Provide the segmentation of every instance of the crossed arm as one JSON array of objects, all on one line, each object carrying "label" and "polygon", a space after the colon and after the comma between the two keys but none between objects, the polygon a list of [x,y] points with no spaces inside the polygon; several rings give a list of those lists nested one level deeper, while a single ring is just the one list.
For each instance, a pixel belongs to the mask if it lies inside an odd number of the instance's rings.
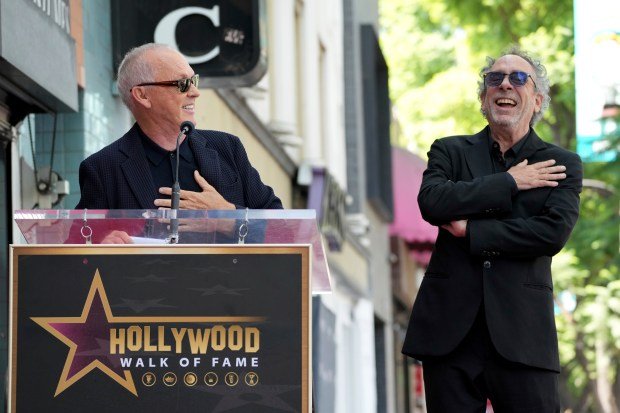
[{"label": "crossed arm", "polygon": [[418,200],[423,217],[429,222],[446,230],[456,237],[465,237],[469,232],[470,252],[476,256],[489,249],[505,256],[528,256],[553,255],[563,247],[577,219],[582,176],[581,163],[577,155],[564,151],[559,153],[562,165],[557,165],[555,158],[531,164],[526,160],[510,168],[507,172],[514,180],[519,192],[546,187],[552,188],[539,215],[514,218],[496,218],[502,215],[508,216],[513,207],[513,194],[509,179],[501,173],[476,178],[470,181],[452,181],[452,158],[441,142],[437,141],[433,145],[429,154],[428,168],[425,172]]},{"label": "crossed arm", "polygon": [[[566,167],[563,165],[556,165],[556,161],[552,159],[531,164],[529,164],[527,159],[510,168],[507,173],[511,175],[515,182],[519,191],[523,191],[543,187],[557,187],[560,180],[566,179]],[[457,237],[464,237],[466,233],[468,219],[459,219],[440,226],[447,230],[453,235]]]}]

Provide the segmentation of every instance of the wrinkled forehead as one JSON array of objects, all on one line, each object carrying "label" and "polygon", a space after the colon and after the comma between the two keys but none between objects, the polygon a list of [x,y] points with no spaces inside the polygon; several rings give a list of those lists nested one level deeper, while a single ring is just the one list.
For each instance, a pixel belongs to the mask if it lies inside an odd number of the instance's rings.
[{"label": "wrinkled forehead", "polygon": [[191,77],[194,73],[184,57],[179,53],[173,50],[161,49],[163,50],[152,51],[147,57],[153,69],[155,77],[159,80],[170,80]]},{"label": "wrinkled forehead", "polygon": [[497,59],[489,71],[497,71],[505,73],[509,73],[515,71],[521,71],[532,74],[534,73],[534,70],[530,63],[521,57],[516,55],[504,55]]}]

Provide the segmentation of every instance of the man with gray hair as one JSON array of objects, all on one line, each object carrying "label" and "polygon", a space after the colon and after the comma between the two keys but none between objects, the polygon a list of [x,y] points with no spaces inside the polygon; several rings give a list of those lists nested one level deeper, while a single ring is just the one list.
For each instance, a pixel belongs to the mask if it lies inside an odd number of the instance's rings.
[{"label": "man with gray hair", "polygon": [[551,257],[561,250],[575,225],[579,212],[579,196],[582,185],[582,164],[576,154],[541,140],[532,128],[549,104],[549,84],[544,66],[517,48],[512,48],[497,59],[490,59],[481,72],[479,91],[482,112],[489,125],[478,134],[449,137],[435,141],[430,149],[427,169],[424,173],[418,200],[424,220],[440,228],[433,253],[414,305],[402,353],[422,360],[428,413],[484,412],[489,398],[496,412],[559,412],[558,385],[559,362],[551,272]]},{"label": "man with gray hair", "polygon": [[[76,208],[103,209],[151,209],[161,207],[170,208],[176,161],[176,139],[182,123],[186,121],[195,123],[195,103],[200,93],[198,89],[198,76],[179,52],[165,45],[151,43],[129,50],[118,68],[118,89],[123,101],[133,114],[136,122],[124,136],[82,161],[79,172],[81,198]],[[281,202],[270,187],[262,182],[258,173],[252,166],[238,137],[223,132],[194,129],[181,142],[179,159],[180,209],[233,209],[237,208],[270,209],[282,208]],[[130,242],[127,237],[122,236],[117,242]]]}]

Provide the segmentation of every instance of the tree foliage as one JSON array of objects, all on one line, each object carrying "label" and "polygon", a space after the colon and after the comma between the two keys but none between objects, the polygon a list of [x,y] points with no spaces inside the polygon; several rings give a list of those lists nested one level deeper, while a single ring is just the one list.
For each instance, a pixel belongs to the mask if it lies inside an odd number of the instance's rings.
[{"label": "tree foliage", "polygon": [[[398,132],[393,143],[421,154],[426,152],[433,140],[443,136],[478,132],[486,123],[479,111],[480,103],[476,94],[480,68],[484,66],[486,56],[496,56],[510,45],[517,44],[545,63],[551,84],[551,106],[536,128],[542,138],[572,150],[576,147],[573,18],[573,3],[569,0],[381,0],[380,5],[382,48],[390,69],[390,90]],[[605,164],[585,164],[584,176],[586,181],[582,195],[580,219],[567,246],[561,254],[554,258],[554,276],[562,369],[561,378],[562,404],[574,412],[618,412],[620,400],[620,250],[618,246],[620,222],[620,161]]]},{"label": "tree foliage", "polygon": [[381,42],[389,64],[391,98],[395,104],[397,120],[401,123],[402,135],[394,142],[420,153],[425,151],[435,138],[460,133],[475,133],[486,124],[480,113],[477,86],[479,71],[484,64],[486,56],[496,56],[512,44],[518,44],[544,62],[550,76],[552,100],[550,109],[537,128],[540,135],[564,147],[574,147],[575,126],[574,117],[573,17],[571,1],[495,0],[382,0],[380,4],[381,14]]},{"label": "tree foliage", "polygon": [[576,299],[577,305],[572,313],[564,311],[558,318],[560,337],[565,339],[572,338],[572,351],[562,353],[564,364],[564,376],[576,379],[565,382],[565,394],[575,407],[574,411],[619,412],[620,408],[620,252],[619,238],[620,218],[620,161],[617,157],[613,162],[602,164],[585,164],[585,175],[588,179],[595,178],[598,184],[585,185],[581,198],[580,218],[566,249],[574,257],[573,272],[553,272],[557,290],[570,292]]}]

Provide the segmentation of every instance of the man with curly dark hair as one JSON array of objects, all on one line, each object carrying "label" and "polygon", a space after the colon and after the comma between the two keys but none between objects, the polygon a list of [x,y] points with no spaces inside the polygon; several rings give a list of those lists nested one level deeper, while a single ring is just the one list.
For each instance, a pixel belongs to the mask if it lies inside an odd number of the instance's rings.
[{"label": "man with curly dark hair", "polygon": [[558,382],[559,360],[551,272],[551,257],[560,251],[565,244],[579,216],[579,196],[582,186],[582,163],[577,155],[540,139],[533,128],[549,104],[549,84],[544,66],[517,48],[512,48],[497,59],[488,58],[488,65],[482,69],[479,90],[482,112],[489,125],[477,134],[448,137],[435,141],[430,149],[428,167],[424,173],[418,200],[424,219],[440,228],[434,251],[413,308],[403,352],[423,362],[426,402],[429,413],[452,413],[485,412],[487,397],[497,412],[559,412]]}]

